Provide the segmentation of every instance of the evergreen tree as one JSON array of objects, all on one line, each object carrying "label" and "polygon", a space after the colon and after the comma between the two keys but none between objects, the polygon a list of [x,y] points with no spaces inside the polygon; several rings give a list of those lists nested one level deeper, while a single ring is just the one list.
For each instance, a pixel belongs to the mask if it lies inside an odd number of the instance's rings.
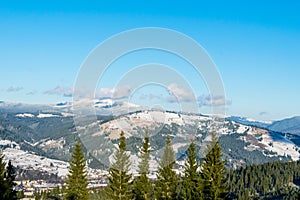
[{"label": "evergreen tree", "polygon": [[187,151],[188,156],[185,162],[184,173],[183,181],[182,192],[183,199],[189,200],[194,199],[202,199],[202,187],[200,175],[198,171],[198,164],[196,158],[197,156],[194,141],[192,140]]},{"label": "evergreen tree", "polygon": [[33,195],[35,200],[41,200],[42,198],[41,192],[35,192],[34,195]]},{"label": "evergreen tree", "polygon": [[4,155],[3,156],[2,152],[0,148],[0,198],[1,200],[4,199],[8,189],[8,185],[5,180],[5,167],[6,163],[3,161]]},{"label": "evergreen tree", "polygon": [[202,172],[202,176],[204,183],[204,187],[203,191],[204,195],[204,199],[215,200],[224,198],[226,190],[225,183],[226,172],[225,165],[225,161],[222,160],[222,149],[215,133],[212,133],[212,140],[210,145],[208,145],[206,155],[203,159],[203,161],[201,167]]},{"label": "evergreen tree", "polygon": [[56,200],[60,199],[60,195],[62,192],[60,188],[58,187],[60,186],[58,186],[54,188],[49,191],[48,196],[49,199],[56,199]]},{"label": "evergreen tree", "polygon": [[23,199],[25,197],[24,192],[23,190],[19,191],[17,193],[17,199]]},{"label": "evergreen tree", "polygon": [[6,169],[5,176],[5,180],[8,187],[6,192],[5,194],[5,198],[10,200],[14,200],[17,199],[17,191],[14,190],[14,186],[16,186],[15,179],[15,170],[9,159],[9,161]]},{"label": "evergreen tree", "polygon": [[152,184],[148,177],[149,171],[150,154],[149,139],[148,131],[147,129],[146,134],[141,151],[139,157],[140,161],[138,166],[138,170],[139,176],[135,178],[134,183],[134,187],[133,191],[134,199],[139,200],[146,200],[151,199],[152,195]]},{"label": "evergreen tree", "polygon": [[66,198],[68,200],[87,200],[89,197],[89,193],[87,188],[88,182],[86,168],[86,163],[82,149],[80,142],[79,141],[75,144],[75,148],[72,155],[70,162],[70,166],[68,178],[66,182],[67,183]]},{"label": "evergreen tree", "polygon": [[159,163],[158,171],[157,175],[157,179],[155,187],[155,193],[156,199],[161,200],[169,200],[174,199],[176,198],[176,194],[177,180],[176,174],[173,170],[174,164],[175,164],[174,151],[172,147],[171,141],[170,137],[168,137],[166,143],[166,144],[162,158]]},{"label": "evergreen tree", "polygon": [[130,163],[129,159],[130,157],[131,156],[126,153],[126,140],[123,130],[120,135],[120,141],[118,147],[115,152],[114,155],[114,163],[110,166],[109,173],[109,183],[106,189],[108,189],[106,191],[108,199],[115,200],[127,200],[131,199],[132,195],[130,185],[130,180],[132,176],[129,172]]}]

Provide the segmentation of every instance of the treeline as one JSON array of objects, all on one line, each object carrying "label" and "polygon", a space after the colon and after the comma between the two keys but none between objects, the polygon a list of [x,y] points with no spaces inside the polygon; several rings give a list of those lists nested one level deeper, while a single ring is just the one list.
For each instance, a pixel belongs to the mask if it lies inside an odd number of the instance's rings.
[{"label": "treeline", "polygon": [[[88,182],[86,168],[86,162],[80,141],[77,142],[71,157],[68,177],[66,181],[66,187],[60,188],[35,194],[35,200],[51,199],[78,200],[96,199],[115,200],[194,200],[240,199],[244,200],[251,199],[285,199],[289,200],[300,199],[299,193],[300,171],[300,162],[275,162],[257,165],[249,165],[236,169],[226,170],[221,147],[218,139],[214,133],[211,134],[211,141],[206,149],[204,158],[199,163],[194,141],[192,139],[187,150],[187,156],[182,174],[176,174],[175,169],[176,162],[172,146],[171,137],[167,137],[162,157],[158,163],[158,168],[155,180],[149,179],[150,169],[149,170],[151,145],[149,141],[149,137],[147,131],[139,152],[138,176],[134,178],[130,172],[131,165],[126,142],[125,134],[121,132],[118,146],[113,156],[114,160],[109,169],[109,182],[107,186],[98,190],[89,191],[88,186]],[[2,156],[0,162],[1,177],[0,178],[0,199],[10,199],[17,198],[13,183],[14,177],[7,174],[14,174],[14,171],[9,172],[10,170],[3,168]],[[11,163],[9,163],[7,168],[12,168]],[[13,198],[8,198],[7,195],[13,195]]]},{"label": "treeline", "polygon": [[275,162],[257,165],[250,165],[234,170],[233,169],[227,170],[225,167],[225,162],[222,158],[222,150],[215,134],[211,134],[212,140],[206,150],[206,154],[200,163],[196,160],[197,156],[195,144],[192,140],[187,151],[187,157],[185,163],[183,174],[176,174],[174,170],[175,163],[174,152],[172,147],[171,138],[167,137],[166,143],[162,157],[158,164],[157,177],[155,181],[148,178],[149,173],[150,151],[149,137],[147,132],[139,154],[138,177],[133,177],[129,172],[130,166],[130,162],[126,147],[126,141],[123,131],[120,136],[118,147],[114,154],[114,161],[110,167],[109,172],[109,184],[103,189],[96,192],[94,191],[88,195],[88,191],[75,193],[74,196],[78,195],[78,199],[97,199],[128,200],[132,199],[139,200],[155,199],[160,200],[182,200],[195,199],[199,200],[236,199],[290,199],[288,200],[300,199],[298,186],[300,171],[300,162]]},{"label": "treeline", "polygon": [[248,165],[244,167],[235,170],[230,169],[228,179],[229,186],[228,184],[229,191],[228,198],[233,199],[288,199],[293,200],[300,199],[299,182],[300,184],[300,161],[296,162],[276,162],[268,163],[257,165]]},{"label": "treeline", "polygon": [[139,155],[138,176],[134,178],[130,172],[130,156],[127,152],[125,134],[121,132],[118,147],[113,155],[114,161],[111,165],[109,171],[109,184],[103,189],[89,194],[87,187],[88,181],[86,177],[85,166],[85,162],[79,141],[76,145],[70,163],[70,173],[67,182],[67,190],[65,195],[65,199],[78,199],[82,200],[89,199],[110,199],[114,200],[149,199],[177,200],[186,199],[224,199],[228,194],[226,185],[227,175],[225,165],[225,161],[222,160],[222,151],[217,138],[215,134],[212,134],[212,140],[206,151],[206,155],[201,163],[198,164],[195,144],[192,140],[187,151],[187,158],[185,163],[184,174],[181,176],[175,172],[174,168],[176,163],[175,156],[170,137],[167,137],[166,143],[162,157],[158,164],[157,177],[155,181],[148,178],[150,172],[149,168],[150,158],[150,146],[148,133],[146,133]]}]

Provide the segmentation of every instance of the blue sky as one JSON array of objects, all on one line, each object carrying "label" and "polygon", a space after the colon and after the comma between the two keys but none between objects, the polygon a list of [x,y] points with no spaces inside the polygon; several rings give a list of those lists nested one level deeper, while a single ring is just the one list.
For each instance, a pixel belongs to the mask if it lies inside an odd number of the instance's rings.
[{"label": "blue sky", "polygon": [[[145,27],[160,27],[172,29],[183,33],[194,39],[204,47],[216,64],[223,80],[226,91],[226,97],[230,103],[226,106],[226,114],[231,115],[237,115],[266,120],[279,119],[300,114],[299,76],[300,72],[300,17],[299,13],[300,5],[299,1],[286,1],[283,5],[282,1],[225,1],[211,1],[207,3],[200,1],[49,1],[12,1],[0,1],[0,75],[0,100],[31,103],[53,103],[61,101],[72,101],[71,94],[73,85],[81,64],[91,51],[101,42],[115,34],[129,29]],[[209,94],[201,77],[197,77],[187,64],[172,56],[159,52],[146,51],[142,53],[133,54],[116,62],[99,83],[99,88],[113,88],[117,80],[133,66],[149,62],[156,62],[171,65],[186,78],[192,87],[197,97]],[[153,86],[148,86],[136,93],[136,95],[146,93],[156,93],[160,95],[164,90]],[[132,99],[140,103],[141,99],[134,95]],[[209,107],[205,107],[202,112],[208,112]]]}]

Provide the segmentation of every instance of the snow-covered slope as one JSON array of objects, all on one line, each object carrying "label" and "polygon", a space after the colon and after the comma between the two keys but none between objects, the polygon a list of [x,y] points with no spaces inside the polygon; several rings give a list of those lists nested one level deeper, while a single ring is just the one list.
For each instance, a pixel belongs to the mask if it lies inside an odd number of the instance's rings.
[{"label": "snow-covered slope", "polygon": [[[68,173],[69,163],[60,160],[52,159],[43,156],[39,156],[32,153],[28,152],[15,148],[7,148],[3,150],[4,158],[4,162],[8,163],[9,159],[12,162],[13,166],[17,167],[24,170],[32,170],[41,172],[45,172],[49,174],[57,174],[59,178],[60,177],[65,179]],[[88,176],[88,177],[93,179],[95,174],[102,175],[107,175],[108,172],[104,170],[87,168]],[[0,144],[3,144],[3,140],[0,140]]]},{"label": "snow-covered slope", "polygon": [[66,176],[68,172],[69,163],[63,161],[46,158],[47,157],[38,156],[28,152],[14,148],[7,148],[3,150],[4,158],[5,161],[11,160],[12,164],[17,167],[24,169],[30,169],[49,173],[58,174],[58,176]]},{"label": "snow-covered slope", "polygon": [[[171,136],[174,149],[176,153],[176,158],[180,163],[185,157],[187,148],[191,139],[194,138],[199,148],[199,157],[203,156],[206,145],[210,142],[210,133],[215,131],[220,138],[225,158],[233,163],[239,163],[243,159],[243,163],[260,162],[264,162],[281,159],[286,160],[299,160],[299,149],[295,142],[296,140],[300,141],[300,138],[292,138],[287,135],[270,131],[263,127],[267,126],[268,122],[261,122],[245,118],[223,118],[215,116],[203,115],[156,110],[146,110],[139,106],[126,102],[121,103],[110,99],[79,101],[80,106],[87,104],[92,105],[95,110],[101,113],[106,113],[115,114],[115,116],[98,116],[98,121],[88,124],[75,126],[72,116],[73,105],[66,102],[59,103],[52,106],[48,106],[46,111],[42,110],[31,112],[27,110],[14,112],[10,111],[6,113],[5,111],[0,115],[1,119],[0,129],[3,133],[3,140],[9,138],[15,138],[15,144],[6,142],[2,142],[4,148],[14,148],[18,150],[34,151],[38,154],[43,155],[45,154],[53,157],[57,157],[63,160],[68,160],[70,151],[75,141],[74,134],[79,133],[81,139],[87,150],[88,155],[92,157],[87,163],[94,163],[93,167],[101,166],[102,167],[108,167],[109,163],[108,159],[114,151],[114,147],[118,142],[120,132],[124,131],[127,138],[128,148],[132,156],[131,160],[135,162],[146,130],[149,130],[150,139],[152,151],[152,156],[155,161],[159,159],[162,153],[167,135]],[[96,163],[90,160],[94,158],[100,162]],[[10,107],[14,107],[14,104],[9,104]],[[6,106],[0,105],[0,109]],[[51,113],[51,109],[56,110]],[[128,110],[133,111],[128,114]]]},{"label": "snow-covered slope", "polygon": [[[270,131],[266,129],[243,124],[226,119],[216,119],[211,116],[196,115],[154,110],[145,110],[120,116],[104,123],[95,124],[85,129],[85,133],[82,139],[85,144],[87,149],[98,159],[104,162],[105,156],[110,155],[114,152],[112,148],[118,141],[120,132],[124,131],[133,160],[136,157],[146,130],[150,131],[149,132],[152,151],[152,156],[157,160],[159,159],[163,150],[167,135],[171,136],[178,163],[184,158],[191,138],[194,138],[199,148],[199,157],[204,156],[206,146],[210,141],[210,133],[215,131],[220,139],[226,159],[231,161],[232,165],[239,163],[257,163],[275,160],[298,160],[300,155],[298,146],[291,140],[282,134]],[[90,134],[87,130],[93,130]]]}]

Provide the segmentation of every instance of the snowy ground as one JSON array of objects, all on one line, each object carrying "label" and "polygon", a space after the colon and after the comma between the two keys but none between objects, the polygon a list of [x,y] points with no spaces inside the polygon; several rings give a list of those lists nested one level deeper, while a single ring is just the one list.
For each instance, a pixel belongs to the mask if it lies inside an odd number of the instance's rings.
[{"label": "snowy ground", "polygon": [[69,164],[66,162],[47,158],[29,153],[18,149],[11,148],[7,148],[3,150],[4,158],[6,161],[11,160],[12,164],[19,167],[23,169],[29,169],[42,171],[50,173],[58,174],[58,176],[66,176],[68,172],[68,170]]},{"label": "snowy ground", "polygon": [[[260,149],[262,148],[274,153],[276,154],[265,154],[265,156],[270,156],[268,157],[277,156],[290,156],[292,160],[296,161],[299,160],[300,155],[299,150],[299,148],[292,142],[284,137],[280,135],[276,135],[276,139],[274,139],[274,133],[271,133],[265,130],[260,129],[256,129],[254,128],[248,132],[248,136],[244,136],[240,138],[244,140],[244,141],[252,143],[248,146],[243,148],[249,151],[252,151],[256,149]],[[254,137],[254,135],[259,135],[260,134],[261,134],[259,141],[257,137],[258,136]]]},{"label": "snowy ground", "polygon": [[[35,155],[15,148],[7,148],[3,150],[4,157],[4,161],[7,163],[10,159],[14,166],[17,166],[23,169],[27,169],[40,171],[50,173],[56,174],[56,172],[59,177],[65,177],[68,173],[69,163],[67,162],[62,161],[54,159],[47,158],[42,156]],[[107,171],[96,169],[87,168],[88,173],[88,177],[93,178],[108,174],[107,173]],[[3,140],[0,140],[0,143],[4,143]]]}]

